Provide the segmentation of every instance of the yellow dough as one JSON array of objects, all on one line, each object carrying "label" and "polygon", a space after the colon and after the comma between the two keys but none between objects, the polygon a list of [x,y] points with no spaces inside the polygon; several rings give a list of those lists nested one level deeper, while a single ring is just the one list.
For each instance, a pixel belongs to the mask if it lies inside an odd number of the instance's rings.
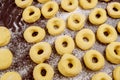
[{"label": "yellow dough", "polygon": [[107,60],[111,62],[112,63],[116,64],[120,64],[120,42],[113,42],[109,44],[106,49],[106,56]]},{"label": "yellow dough", "polygon": [[52,51],[50,44],[46,42],[41,42],[39,43],[38,43],[32,46],[29,53],[30,57],[32,60],[34,62],[38,64],[43,62],[48,59],[49,59],[50,56]]},{"label": "yellow dough", "polygon": [[107,20],[107,14],[105,10],[101,8],[96,8],[92,11],[91,12],[89,15],[89,20],[92,24],[97,25],[99,25],[105,23]]},{"label": "yellow dough", "polygon": [[93,76],[91,80],[112,80],[112,78],[107,74],[103,72],[100,72],[94,75]]},{"label": "yellow dough", "polygon": [[35,67],[33,71],[33,74],[34,80],[53,80],[54,72],[53,68],[48,64],[42,63],[36,66]]},{"label": "yellow dough", "polygon": [[[98,1],[99,0],[79,0],[80,4],[80,6],[84,9],[91,9],[95,7],[97,5]],[[90,2],[89,3],[89,1],[90,1]]]},{"label": "yellow dough", "polygon": [[41,11],[42,11],[42,15],[46,18],[50,18],[54,17],[56,13],[57,13],[59,8],[58,4],[54,1],[49,1],[43,5]]},{"label": "yellow dough", "polygon": [[119,66],[115,68],[113,72],[113,76],[114,80],[120,80],[120,75],[119,77],[120,73],[120,66]]},{"label": "yellow dough", "polygon": [[39,3],[45,3],[51,0],[38,0]]},{"label": "yellow dough", "polygon": [[10,50],[8,49],[6,49],[0,48],[0,70],[3,70],[9,68],[11,66],[13,58],[13,56]]},{"label": "yellow dough", "polygon": [[[1,37],[0,42],[0,46],[4,46],[8,44],[10,41],[11,37],[11,33],[10,32],[6,27],[0,26],[0,39]],[[3,34],[4,34],[4,35],[3,36]]]},{"label": "yellow dough", "polygon": [[118,2],[112,2],[108,4],[107,9],[108,15],[112,17],[113,18],[120,18],[120,3]]},{"label": "yellow dough", "polygon": [[34,6],[28,6],[28,7],[24,9],[22,16],[23,20],[28,23],[34,23],[35,22],[40,18],[41,14],[40,9]]},{"label": "yellow dough", "polygon": [[110,0],[103,0],[101,1],[108,2],[112,0]]},{"label": "yellow dough", "polygon": [[78,6],[78,0],[61,0],[61,7],[66,11],[71,12],[75,10]]},{"label": "yellow dough", "polygon": [[75,14],[71,14],[68,18],[67,22],[68,24],[68,28],[75,31],[80,30],[82,27],[83,29],[83,27],[85,23],[85,16],[81,14],[77,13],[73,13]]},{"label": "yellow dough", "polygon": [[31,5],[33,1],[34,0],[15,0],[16,5],[21,8],[25,8]]},{"label": "yellow dough", "polygon": [[120,34],[120,20],[117,25],[117,30]]},{"label": "yellow dough", "polygon": [[82,29],[82,30],[78,32],[75,38],[75,41],[77,45],[80,49],[85,50],[90,49],[95,43],[95,35],[92,30],[88,29]]},{"label": "yellow dough", "polygon": [[53,36],[61,34],[64,30],[66,25],[65,21],[62,19],[55,17],[53,19],[52,17],[49,21],[48,19],[47,26],[47,27],[49,34],[53,35]]},{"label": "yellow dough", "polygon": [[58,69],[62,75],[67,76],[65,77],[70,77],[78,75],[81,71],[82,69],[81,63],[79,59],[74,56],[70,54],[64,54],[58,64]]},{"label": "yellow dough", "polygon": [[117,33],[114,27],[108,24],[103,24],[101,25],[100,25],[97,31],[97,37],[100,42],[105,44],[115,41],[117,38]]},{"label": "yellow dough", "polygon": [[45,30],[38,26],[31,26],[27,28],[24,33],[24,37],[27,42],[31,43],[35,43],[39,42],[44,39],[45,35],[46,35]]},{"label": "yellow dough", "polygon": [[0,79],[1,80],[22,80],[22,79],[19,73],[17,72],[11,71],[13,72],[8,72],[3,75]]},{"label": "yellow dough", "polygon": [[57,38],[55,42],[55,46],[57,53],[61,55],[66,54],[71,54],[75,47],[75,44],[73,40],[70,36],[64,35],[66,36],[61,36]]},{"label": "yellow dough", "polygon": [[104,57],[101,55],[101,53],[95,50],[91,50],[87,52],[86,53],[83,58],[84,60],[84,64],[85,62],[86,67],[94,71],[102,69],[104,67],[105,63]]}]

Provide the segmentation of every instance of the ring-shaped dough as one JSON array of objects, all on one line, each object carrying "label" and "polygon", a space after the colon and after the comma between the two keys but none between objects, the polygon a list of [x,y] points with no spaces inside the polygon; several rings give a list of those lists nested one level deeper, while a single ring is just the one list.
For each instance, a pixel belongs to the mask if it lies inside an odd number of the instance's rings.
[{"label": "ring-shaped dough", "polygon": [[107,7],[107,11],[109,16],[113,18],[120,18],[120,3],[118,2],[111,2],[113,3],[109,3]]},{"label": "ring-shaped dough", "polygon": [[45,3],[49,1],[51,0],[36,0],[40,3]]},{"label": "ring-shaped dough", "polygon": [[44,39],[45,35],[46,35],[45,30],[38,26],[31,26],[27,28],[24,33],[24,37],[27,42],[31,43],[35,43],[39,42]]},{"label": "ring-shaped dough", "polygon": [[101,53],[95,50],[91,50],[87,52],[86,53],[83,58],[84,60],[84,64],[85,62],[86,67],[94,71],[102,69],[104,67],[105,63],[104,57],[101,55]]},{"label": "ring-shaped dough", "polygon": [[0,51],[0,70],[3,70],[9,68],[11,66],[13,58],[13,56],[10,50],[9,49],[5,49],[1,48]]},{"label": "ring-shaped dough", "polygon": [[[80,6],[84,9],[91,9],[95,7],[97,5],[98,1],[99,0],[79,0],[80,4]],[[90,2],[89,3],[89,1],[90,1]]]},{"label": "ring-shaped dough", "polygon": [[105,44],[115,41],[117,38],[117,33],[114,27],[110,25],[106,24],[102,24],[101,27],[100,25],[97,31],[97,37],[100,42]]},{"label": "ring-shaped dough", "polygon": [[107,15],[105,10],[101,8],[96,8],[92,11],[91,12],[89,15],[89,20],[92,24],[97,25],[99,25],[105,23],[107,20]]},{"label": "ring-shaped dough", "polygon": [[57,3],[53,1],[50,1],[46,3],[42,6],[41,12],[42,10],[42,15],[46,18],[51,18],[55,16],[55,15],[58,11],[59,7]]},{"label": "ring-shaped dough", "polygon": [[62,33],[64,31],[65,27],[66,24],[64,20],[56,17],[53,18],[52,17],[49,21],[48,19],[47,26],[47,27],[49,34],[54,35],[52,36],[58,35]]},{"label": "ring-shaped dough", "polygon": [[106,2],[112,1],[110,0],[100,0]]},{"label": "ring-shaped dough", "polygon": [[58,69],[62,75],[69,77],[75,76],[79,74],[81,72],[82,68],[80,60],[74,56],[70,54],[64,54],[58,64]]},{"label": "ring-shaped dough", "polygon": [[28,7],[24,9],[22,16],[23,20],[28,23],[34,23],[35,22],[40,18],[41,14],[40,9],[34,6],[28,6]]},{"label": "ring-shaped dough", "polygon": [[[11,33],[10,32],[6,27],[0,26],[0,46],[4,46],[8,44],[10,41],[11,37]],[[4,36],[4,34],[5,34],[5,35]]]},{"label": "ring-shaped dough", "polygon": [[21,8],[25,8],[31,5],[33,1],[34,0],[15,0],[16,5]]},{"label": "ring-shaped dough", "polygon": [[120,80],[120,76],[119,78],[120,72],[120,66],[119,66],[115,68],[113,72],[113,76],[114,80]]},{"label": "ring-shaped dough", "polygon": [[109,44],[106,49],[106,56],[107,60],[111,62],[112,63],[116,64],[120,64],[120,42],[113,42]]},{"label": "ring-shaped dough", "polygon": [[46,42],[41,42],[39,43],[38,43],[32,46],[29,53],[30,57],[32,60],[34,62],[38,64],[43,62],[48,59],[49,59],[50,56],[52,51],[50,44]]},{"label": "ring-shaped dough", "polygon": [[112,80],[112,78],[107,74],[103,72],[100,72],[94,75],[93,76],[91,80]]},{"label": "ring-shaped dough", "polygon": [[117,30],[120,34],[120,20],[117,25]]},{"label": "ring-shaped dough", "polygon": [[35,67],[33,71],[33,76],[35,80],[53,80],[54,72],[53,68],[49,65],[45,63],[42,63],[36,66]]},{"label": "ring-shaped dough", "polygon": [[80,31],[79,31],[76,36],[75,39],[77,45],[80,49],[85,50],[89,49],[94,45],[95,41],[95,35],[92,30],[88,29],[84,29]]},{"label": "ring-shaped dough", "polygon": [[61,7],[66,11],[71,12],[75,10],[78,6],[78,0],[61,0]]},{"label": "ring-shaped dough", "polygon": [[61,55],[66,54],[71,54],[74,48],[75,48],[75,44],[73,40],[70,36],[64,35],[66,36],[61,36],[57,38],[55,42],[55,46],[57,53]]},{"label": "ring-shaped dough", "polygon": [[71,14],[68,18],[67,22],[68,24],[68,28],[75,31],[78,30],[80,30],[82,27],[83,29],[83,27],[85,23],[85,16],[81,14],[75,13],[73,14]]},{"label": "ring-shaped dough", "polygon": [[1,76],[0,80],[22,80],[21,75],[17,72],[11,71],[13,72],[8,72]]}]

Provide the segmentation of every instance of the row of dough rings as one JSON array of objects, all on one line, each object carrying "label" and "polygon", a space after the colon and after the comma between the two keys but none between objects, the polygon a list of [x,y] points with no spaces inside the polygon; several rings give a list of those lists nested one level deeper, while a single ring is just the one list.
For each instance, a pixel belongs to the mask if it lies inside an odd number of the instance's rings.
[{"label": "row of dough rings", "polygon": [[21,76],[18,72],[12,71],[13,72],[8,72],[1,76],[0,80],[22,80]]},{"label": "row of dough rings", "polygon": [[101,8],[96,8],[92,11],[91,12],[89,15],[89,20],[92,24],[97,25],[103,24],[103,23],[107,21],[107,15],[105,10]]},{"label": "row of dough rings", "polygon": [[120,66],[119,66],[115,68],[113,72],[113,76],[114,80],[120,80],[120,76],[119,78],[120,72]]},{"label": "row of dough rings", "polygon": [[84,60],[84,64],[85,62],[86,67],[94,71],[102,69],[104,67],[105,63],[104,57],[101,55],[101,53],[95,50],[91,50],[87,52],[86,53],[83,58]]},{"label": "row of dough rings", "polygon": [[15,0],[16,5],[21,8],[25,8],[31,5],[33,1],[34,0]]},{"label": "row of dough rings", "polygon": [[[78,32],[75,38],[75,41],[77,45],[80,49],[85,50],[89,49],[94,45],[95,41],[95,35],[92,30],[88,29],[82,29],[82,30]],[[87,46],[86,47],[86,45],[87,45]]]},{"label": "row of dough rings", "polygon": [[58,4],[54,1],[49,1],[43,5],[41,9],[42,13],[42,15],[46,18],[50,18],[54,17],[56,13],[57,13],[59,8]]},{"label": "row of dough rings", "polygon": [[70,54],[64,54],[58,64],[58,70],[59,70],[61,74],[67,77],[75,76],[79,74],[80,73],[82,69],[81,62],[78,60],[80,59],[78,59],[74,56]]},{"label": "row of dough rings", "polygon": [[61,7],[66,11],[71,12],[75,10],[78,6],[78,0],[61,0]]},{"label": "row of dough rings", "polygon": [[81,14],[77,13],[73,13],[75,14],[71,14],[68,18],[67,22],[68,26],[69,29],[73,30],[77,31],[75,30],[80,30],[82,27],[83,29],[83,27],[85,23],[85,16]]},{"label": "row of dough rings", "polygon": [[111,16],[113,18],[120,18],[120,3],[116,2],[111,2],[113,3],[109,3],[107,7],[107,11],[109,16]]},{"label": "row of dough rings", "polygon": [[80,6],[84,9],[91,9],[95,7],[97,5],[98,1],[99,0],[79,0],[80,4]]},{"label": "row of dough rings", "polygon": [[25,30],[23,35],[24,35],[25,40],[30,43],[35,43],[39,42],[44,39],[45,35],[46,35],[45,30],[38,26],[31,26],[29,27]]},{"label": "row of dough rings", "polygon": [[104,44],[109,43],[115,41],[117,38],[117,33],[115,29],[115,28],[110,25],[106,24],[101,24],[103,25],[100,25],[97,31],[97,39],[102,43],[106,43]]},{"label": "row of dough rings", "polygon": [[57,53],[61,55],[66,54],[71,54],[75,46],[74,40],[69,36],[65,35],[66,36],[61,36],[56,39],[55,42],[55,46]]},{"label": "row of dough rings", "polygon": [[111,62],[112,63],[116,64],[120,64],[120,42],[113,42],[109,44],[106,49],[106,56],[107,60]]},{"label": "row of dough rings", "polygon": [[33,74],[34,79],[37,80],[52,80],[54,75],[54,71],[52,67],[48,64],[44,63],[40,63],[42,64],[38,64],[38,65],[34,67]]},{"label": "row of dough rings", "polygon": [[40,18],[41,14],[40,9],[34,6],[29,6],[25,9],[24,10],[22,16],[23,20],[28,23],[32,23],[35,22]]},{"label": "row of dough rings", "polygon": [[117,30],[120,34],[120,20],[117,25]]},{"label": "row of dough rings", "polygon": [[40,3],[45,3],[49,1],[51,0],[36,0]]},{"label": "row of dough rings", "polygon": [[32,60],[34,62],[38,64],[44,62],[47,58],[48,60],[50,56],[52,51],[50,44],[46,42],[41,42],[39,43],[38,43],[32,46],[29,53],[30,57]]},{"label": "row of dough rings", "polygon": [[109,75],[104,72],[100,72],[94,75],[93,76],[91,80],[112,80],[112,79]]},{"label": "row of dough rings", "polygon": [[64,20],[60,18],[54,17],[55,18],[50,18],[52,19],[48,20],[47,25],[47,27],[49,34],[53,35],[53,36],[61,34],[64,30],[66,25],[65,21]]}]

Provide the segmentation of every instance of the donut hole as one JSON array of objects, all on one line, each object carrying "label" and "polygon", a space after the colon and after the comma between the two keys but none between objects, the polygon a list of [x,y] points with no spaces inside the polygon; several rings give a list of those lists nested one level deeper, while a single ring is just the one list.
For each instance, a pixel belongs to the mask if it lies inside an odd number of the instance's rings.
[{"label": "donut hole", "polygon": [[34,37],[38,35],[38,32],[33,32],[32,35]]},{"label": "donut hole", "polygon": [[32,11],[28,14],[31,16],[36,12]]},{"label": "donut hole", "polygon": [[76,19],[75,21],[74,19],[74,23],[78,24],[80,21]]},{"label": "donut hole", "polygon": [[24,1],[26,0],[21,0]]},{"label": "donut hole", "polygon": [[43,50],[39,50],[38,53],[40,56],[44,51]]},{"label": "donut hole", "polygon": [[62,43],[63,47],[67,47],[68,45],[68,43],[66,42],[64,42]]},{"label": "donut hole", "polygon": [[41,75],[44,76],[46,76],[47,71],[44,69],[41,70]]},{"label": "donut hole", "polygon": [[90,3],[92,1],[90,0],[86,0]]},{"label": "donut hole", "polygon": [[72,4],[72,2],[69,2],[70,7]]},{"label": "donut hole", "polygon": [[85,37],[83,37],[83,39],[85,42],[89,42],[89,39]]},{"label": "donut hole", "polygon": [[48,11],[49,12],[53,11],[53,8],[49,8]]},{"label": "donut hole", "polygon": [[119,55],[120,57],[120,46],[117,46],[114,51],[116,55]]},{"label": "donut hole", "polygon": [[107,80],[105,78],[101,78],[101,80]]},{"label": "donut hole", "polygon": [[72,68],[73,66],[72,62],[71,64],[70,62],[68,65],[69,68]]},{"label": "donut hole", "polygon": [[109,32],[107,31],[105,31],[104,34],[106,37],[109,36]]},{"label": "donut hole", "polygon": [[117,12],[119,10],[115,7],[113,7],[113,10]]},{"label": "donut hole", "polygon": [[92,60],[93,63],[97,63],[98,61],[99,60],[95,57],[93,57]]},{"label": "donut hole", "polygon": [[58,25],[54,25],[54,29],[58,29],[60,27]]},{"label": "donut hole", "polygon": [[100,13],[96,14],[96,18],[100,18],[102,16],[99,14]]}]

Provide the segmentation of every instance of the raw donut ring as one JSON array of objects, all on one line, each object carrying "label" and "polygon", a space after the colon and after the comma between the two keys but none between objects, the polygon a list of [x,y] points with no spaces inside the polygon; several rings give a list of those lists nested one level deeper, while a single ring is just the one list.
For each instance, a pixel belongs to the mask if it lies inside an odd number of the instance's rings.
[{"label": "raw donut ring", "polygon": [[55,42],[55,46],[57,53],[61,55],[66,54],[71,54],[75,46],[75,44],[73,40],[70,36],[64,35],[66,36],[61,36],[57,38]]},{"label": "raw donut ring", "polygon": [[62,75],[69,77],[75,76],[79,74],[81,72],[82,68],[80,60],[78,59],[74,56],[70,54],[64,54],[58,64],[58,69]]},{"label": "raw donut ring", "polygon": [[117,25],[117,30],[120,34],[120,20]]},{"label": "raw donut ring", "polygon": [[28,6],[23,12],[22,16],[24,21],[28,23],[32,23],[36,21],[40,18],[41,14],[40,9],[34,6]]},{"label": "raw donut ring", "polygon": [[[7,45],[10,41],[11,37],[11,33],[10,32],[6,27],[0,26],[0,46],[3,46]],[[4,34],[6,35],[3,35]]]},{"label": "raw donut ring", "polygon": [[57,3],[53,1],[50,1],[46,3],[42,6],[41,12],[42,10],[42,15],[46,18],[52,18],[54,15],[55,17],[55,15],[58,11],[59,7]]},{"label": "raw donut ring", "polygon": [[97,5],[98,1],[99,0],[79,0],[80,4],[80,6],[84,9],[91,9],[95,7]]},{"label": "raw donut ring", "polygon": [[113,42],[109,44],[106,49],[106,56],[107,60],[111,62],[112,63],[116,64],[120,64],[120,42]]},{"label": "raw donut ring", "polygon": [[119,66],[115,68],[113,72],[113,76],[114,80],[120,80],[120,76],[119,78],[120,72],[120,66]]},{"label": "raw donut ring", "polygon": [[56,17],[54,18],[53,18],[49,20],[48,20],[47,24],[47,28],[49,33],[54,36],[57,35],[61,34],[64,30],[65,28],[65,24],[66,24],[64,20]]},{"label": "raw donut ring", "polygon": [[11,71],[13,72],[8,72],[6,73],[2,76],[1,76],[0,80],[22,80],[21,75],[17,72]]},{"label": "raw donut ring", "polygon": [[107,7],[107,11],[109,16],[111,16],[113,18],[120,18],[120,3],[116,2],[111,2],[113,3],[109,3]]},{"label": "raw donut ring", "polygon": [[117,38],[117,33],[115,29],[115,28],[110,25],[106,24],[102,24],[101,27],[100,25],[97,31],[97,36],[98,40],[102,43],[109,43],[115,41]]},{"label": "raw donut ring", "polygon": [[35,43],[39,42],[44,39],[45,35],[46,35],[45,30],[38,26],[31,26],[27,28],[24,33],[24,37],[27,42],[31,43]]},{"label": "raw donut ring", "polygon": [[41,42],[39,43],[38,43],[32,46],[29,53],[30,57],[32,60],[34,62],[38,64],[44,62],[47,58],[48,60],[50,56],[52,51],[50,44],[46,42]]},{"label": "raw donut ring", "polygon": [[34,0],[15,0],[16,5],[21,8],[25,8],[31,5],[33,1]]},{"label": "raw donut ring", "polygon": [[72,14],[68,17],[68,19],[67,24],[68,22],[68,28],[72,30],[76,30],[74,31],[79,30],[82,28],[83,28],[85,21],[85,16],[81,14],[76,13]]},{"label": "raw donut ring", "polygon": [[35,67],[33,71],[33,76],[35,80],[52,80],[53,76],[54,76],[54,72],[53,68],[49,65],[44,63],[42,63],[36,66]]},{"label": "raw donut ring", "polygon": [[107,74],[103,72],[100,72],[94,75],[93,76],[91,80],[112,80],[112,78]]},{"label": "raw donut ring", "polygon": [[95,50],[91,50],[89,51],[85,54],[83,58],[84,60],[84,62],[86,66],[87,67],[92,70],[94,71],[102,69],[104,66],[105,62],[104,58],[101,54],[101,53]]},{"label": "raw donut ring", "polygon": [[100,0],[106,2],[112,1],[110,0]]},{"label": "raw donut ring", "polygon": [[103,23],[107,21],[107,15],[105,10],[101,8],[95,8],[89,15],[89,20],[92,24],[97,25],[103,24]]},{"label": "raw donut ring", "polygon": [[51,0],[38,0],[39,3],[45,3]]},{"label": "raw donut ring", "polygon": [[78,0],[61,0],[61,7],[66,11],[71,12],[75,10],[78,6]]},{"label": "raw donut ring", "polygon": [[[88,29],[84,29],[80,31],[79,31],[76,36],[75,39],[77,45],[80,49],[85,50],[89,49],[94,45],[95,41],[95,35],[92,30]],[[87,46],[86,47],[86,45],[87,45]]]}]

